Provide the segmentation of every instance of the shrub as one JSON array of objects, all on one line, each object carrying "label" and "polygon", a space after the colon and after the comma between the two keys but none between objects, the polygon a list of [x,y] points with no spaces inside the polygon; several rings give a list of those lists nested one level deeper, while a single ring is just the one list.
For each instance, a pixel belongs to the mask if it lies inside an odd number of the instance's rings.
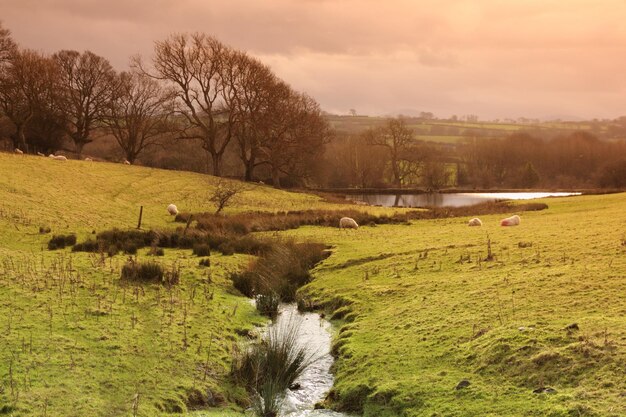
[{"label": "shrub", "polygon": [[76,244],[76,235],[71,234],[69,235],[53,235],[53,236],[48,243],[48,249],[51,250],[62,249],[68,246],[72,246]]},{"label": "shrub", "polygon": [[76,252],[80,251],[85,252],[98,252],[100,249],[100,244],[96,241],[92,239],[88,239],[87,241],[81,243],[77,243],[72,249],[72,251]]},{"label": "shrub", "polygon": [[153,247],[152,245],[148,254],[152,256],[164,256],[164,249],[153,245]]},{"label": "shrub", "polygon": [[246,271],[242,272],[236,272],[230,274],[230,278],[233,283],[233,286],[238,290],[244,295],[250,298],[254,297],[256,293],[258,284],[257,285],[258,278],[257,273],[250,271]]},{"label": "shrub", "polygon": [[203,257],[206,256],[210,256],[210,248],[209,244],[205,243],[198,243],[193,245],[193,254],[197,256]]},{"label": "shrub", "polygon": [[199,266],[210,267],[211,263],[209,258],[203,258],[205,259],[200,259],[199,264]]},{"label": "shrub", "polygon": [[125,265],[122,267],[120,279],[133,282],[163,282],[165,273],[164,268],[159,263],[153,262],[148,262],[142,263],[133,258],[129,258]]},{"label": "shrub", "polygon": [[47,234],[51,232],[51,228],[47,226],[40,226],[39,229],[39,233],[42,234]]},{"label": "shrub", "polygon": [[226,242],[221,243],[217,248],[222,254],[227,256],[231,255],[235,253],[235,249],[233,243],[229,241],[224,241]]}]

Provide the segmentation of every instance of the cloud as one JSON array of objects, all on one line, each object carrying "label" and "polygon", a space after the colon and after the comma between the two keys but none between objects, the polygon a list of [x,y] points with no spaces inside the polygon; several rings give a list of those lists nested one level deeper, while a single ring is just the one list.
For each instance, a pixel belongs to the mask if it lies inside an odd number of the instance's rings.
[{"label": "cloud", "polygon": [[360,111],[385,114],[404,107],[432,111],[440,115],[472,113],[487,117],[540,116],[544,114],[567,113],[590,117],[614,117],[624,113],[626,106],[626,85],[622,72],[626,64],[626,28],[622,22],[626,7],[622,0],[568,0],[510,0],[505,2],[497,0],[395,0],[383,2],[379,0],[233,0],[226,2],[199,0],[113,0],[105,2],[90,0],[0,0],[3,21],[21,45],[50,52],[68,48],[82,50],[88,49],[108,58],[119,70],[127,67],[129,56],[139,53],[149,57],[154,42],[173,32],[206,32],[237,48],[246,50],[271,64],[277,73],[296,88],[309,92],[328,110],[344,112],[353,106]]}]

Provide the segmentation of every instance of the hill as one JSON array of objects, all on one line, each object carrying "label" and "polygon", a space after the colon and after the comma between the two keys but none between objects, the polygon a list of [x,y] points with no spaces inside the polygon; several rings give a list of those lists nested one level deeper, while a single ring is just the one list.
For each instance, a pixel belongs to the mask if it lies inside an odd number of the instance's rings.
[{"label": "hill", "polygon": [[[624,416],[626,345],[626,213],[626,193],[617,194],[545,199],[548,210],[521,213],[522,225],[508,229],[498,226],[501,215],[481,215],[484,227],[468,228],[464,217],[418,220],[392,225],[366,225],[348,232],[329,227],[309,226],[267,235],[323,242],[332,246],[332,255],[313,269],[314,280],[299,291],[300,305],[325,309],[338,328],[334,349],[337,356],[335,385],[326,403],[337,409],[361,413],[366,417],[419,416]],[[232,355],[238,341],[255,325],[266,322],[233,287],[227,275],[249,264],[250,256],[211,254],[211,268],[202,268],[190,250],[168,249],[157,261],[169,270],[180,271],[179,286],[125,286],[118,277],[127,257],[46,249],[50,235],[75,233],[79,241],[110,228],[134,229],[140,205],[144,207],[143,228],[168,229],[176,227],[165,209],[170,202],[187,212],[212,211],[207,197],[218,181],[210,176],[114,164],[70,161],[0,153],[0,318],[0,409],[4,414],[26,416],[110,416],[117,415],[166,416],[184,413],[199,416],[234,416],[240,413],[245,394],[227,378]],[[226,212],[330,209],[338,207],[316,196],[286,192],[263,186],[250,186]],[[154,259],[142,248],[138,259]],[[361,208],[381,215],[386,209]],[[51,234],[40,234],[40,227],[53,229]],[[209,406],[223,407],[211,413]]]},{"label": "hill", "polygon": [[[79,161],[57,161],[47,158],[0,153],[0,330],[0,414],[27,416],[101,416],[132,415],[134,411],[143,416],[167,415],[208,406],[231,406],[242,401],[244,393],[227,379],[235,342],[255,324],[264,323],[247,300],[235,291],[226,276],[249,262],[249,256],[212,254],[210,268],[201,268],[190,250],[167,249],[157,261],[169,270],[180,270],[181,284],[170,289],[155,285],[139,287],[120,285],[119,276],[127,255],[109,257],[66,250],[48,251],[46,246],[52,235],[75,234],[80,242],[99,232],[113,228],[132,229],[136,227],[140,206],[144,206],[142,229],[172,229],[174,224],[165,207],[173,202],[183,211],[195,212],[214,211],[208,195],[218,182],[215,178],[192,173],[160,170],[116,164]],[[258,185],[250,185],[226,211],[266,210],[271,211],[332,207],[317,196],[281,191]],[[142,248],[137,256],[141,260],[153,259]],[[39,234],[40,229],[51,228],[51,234]]]}]

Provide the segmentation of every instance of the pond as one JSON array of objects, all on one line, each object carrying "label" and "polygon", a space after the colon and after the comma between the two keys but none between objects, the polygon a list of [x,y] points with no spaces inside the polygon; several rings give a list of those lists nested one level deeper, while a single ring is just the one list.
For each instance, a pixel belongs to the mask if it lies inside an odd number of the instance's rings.
[{"label": "pond", "polygon": [[395,207],[456,207],[467,206],[485,202],[501,200],[520,200],[541,198],[548,197],[560,197],[582,195],[578,192],[493,192],[491,193],[433,193],[411,194],[363,194],[349,195],[345,198],[355,201],[362,201],[370,205],[376,206]]}]

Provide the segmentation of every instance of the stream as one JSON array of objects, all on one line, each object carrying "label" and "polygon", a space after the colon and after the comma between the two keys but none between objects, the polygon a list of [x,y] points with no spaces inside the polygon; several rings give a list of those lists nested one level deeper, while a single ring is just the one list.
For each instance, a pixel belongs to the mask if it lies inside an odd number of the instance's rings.
[{"label": "stream", "polygon": [[334,360],[330,353],[332,337],[331,330],[331,324],[326,320],[321,318],[319,314],[311,312],[299,313],[295,304],[284,304],[280,306],[278,318],[269,326],[282,328],[294,320],[299,321],[298,334],[298,340],[316,359],[296,381],[301,387],[295,390],[288,390],[280,413],[280,417],[348,417],[348,414],[340,413],[330,410],[314,409],[314,405],[325,398],[333,384],[334,378],[330,370]]}]

